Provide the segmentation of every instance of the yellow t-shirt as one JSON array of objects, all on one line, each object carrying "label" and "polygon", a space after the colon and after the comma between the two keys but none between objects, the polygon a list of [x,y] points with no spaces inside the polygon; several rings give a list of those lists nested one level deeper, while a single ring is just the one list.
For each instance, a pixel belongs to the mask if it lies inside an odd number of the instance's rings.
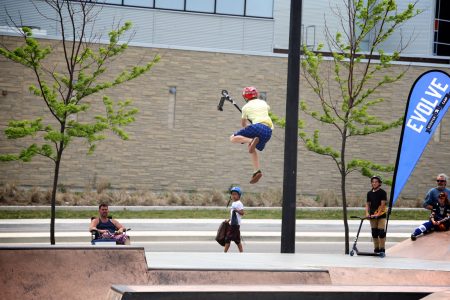
[{"label": "yellow t-shirt", "polygon": [[258,99],[254,99],[249,101],[243,106],[242,111],[242,119],[248,119],[254,124],[258,123],[262,123],[268,126],[272,129],[274,128],[272,121],[269,115],[270,106],[263,100]]}]

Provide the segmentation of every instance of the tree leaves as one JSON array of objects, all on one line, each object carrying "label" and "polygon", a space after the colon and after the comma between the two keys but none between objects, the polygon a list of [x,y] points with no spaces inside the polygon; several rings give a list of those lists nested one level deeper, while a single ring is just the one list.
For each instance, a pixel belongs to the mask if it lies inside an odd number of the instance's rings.
[{"label": "tree leaves", "polygon": [[[393,171],[393,165],[383,166],[363,159],[353,158],[347,164],[349,140],[355,138],[383,132],[401,125],[403,120],[402,116],[389,122],[385,121],[383,116],[378,116],[371,114],[371,109],[385,100],[376,94],[382,87],[400,80],[406,71],[401,71],[397,74],[388,71],[391,63],[399,58],[399,52],[388,54],[381,49],[382,43],[389,38],[400,25],[420,12],[414,9],[414,4],[409,4],[407,9],[402,12],[397,11],[397,6],[394,0],[342,0],[342,6],[346,8],[346,15],[338,15],[337,17],[344,20],[339,31],[333,36],[328,27],[326,30],[332,58],[332,66],[325,65],[321,52],[322,44],[318,47],[317,51],[313,51],[304,46],[301,63],[303,74],[302,81],[304,79],[316,96],[300,102],[300,109],[305,116],[317,122],[328,132],[334,129],[337,133],[336,139],[320,139],[320,131],[316,129],[313,134],[300,129],[299,136],[308,150],[320,155],[329,157],[336,163],[341,179],[342,204],[345,233],[345,253],[349,254],[349,237],[347,219],[346,177],[350,172],[358,171],[364,176],[370,177],[377,172],[389,173]],[[281,118],[274,115],[274,124],[284,127],[286,122]],[[299,127],[304,128],[306,122],[299,122]],[[369,50],[364,53],[360,52],[362,48]],[[316,108],[315,110],[309,108],[310,104]],[[378,62],[374,61],[375,57],[379,57]],[[389,184],[391,180],[383,180]],[[370,154],[376,160],[376,155]],[[377,77],[381,71],[383,75]]]},{"label": "tree leaves", "polygon": [[[333,145],[327,138],[323,145],[320,141],[320,130],[315,130],[313,134],[300,130],[299,135],[309,151],[331,157],[337,164],[344,177],[349,169],[355,170],[355,165],[345,165],[347,139],[384,132],[402,125],[403,117],[388,121],[384,117],[371,114],[371,109],[385,101],[376,94],[384,86],[399,81],[407,71],[401,71],[396,74],[390,71],[386,72],[392,62],[399,59],[400,52],[396,51],[390,54],[385,53],[379,46],[403,23],[421,12],[415,9],[412,3],[403,11],[398,11],[396,2],[392,0],[352,0],[342,2],[348,9],[348,15],[341,16],[349,22],[343,22],[341,30],[336,32],[334,36],[328,35],[328,45],[335,47],[331,49],[331,55],[333,59],[331,70],[332,75],[328,75],[321,50],[324,44],[320,44],[315,52],[303,46],[302,66],[303,78],[317,97],[300,101],[300,109],[304,114],[319,122],[321,126],[330,125],[330,129],[335,129],[340,135],[339,141]],[[274,116],[276,125],[284,127],[285,121],[281,118]],[[360,53],[362,43],[368,43],[365,48],[369,49],[369,53]],[[359,171],[366,170],[368,166],[358,166]],[[309,109],[311,103],[316,103],[315,109]],[[375,55],[379,56],[377,62],[372,59]],[[370,171],[361,173],[370,175]],[[340,93],[335,93],[337,87]],[[303,120],[302,127],[306,126]]]},{"label": "tree leaves", "polygon": [[[108,68],[107,62],[127,50],[128,44],[119,42],[121,38],[132,27],[131,22],[127,22],[109,33],[109,44],[100,47],[96,50],[81,40],[73,43],[84,43],[83,50],[77,54],[73,52],[76,48],[63,43],[65,59],[73,64],[67,64],[67,69],[56,71],[51,68],[45,68],[46,59],[52,52],[50,47],[42,47],[38,41],[33,37],[30,28],[23,28],[24,45],[10,51],[4,48],[0,48],[0,54],[13,61],[33,70],[36,75],[37,82],[29,87],[30,92],[36,96],[41,98],[51,114],[59,123],[58,128],[53,124],[43,125],[42,117],[32,121],[25,120],[19,121],[11,121],[5,131],[6,136],[10,139],[23,138],[29,136],[42,138],[42,147],[34,143],[17,154],[3,154],[0,159],[4,161],[20,160],[29,161],[36,155],[41,155],[55,161],[59,158],[55,155],[59,150],[63,151],[70,143],[73,138],[86,139],[88,146],[88,153],[93,153],[97,142],[106,138],[103,131],[110,130],[123,140],[129,139],[129,135],[123,128],[135,121],[138,110],[132,107],[132,103],[129,99],[115,103],[110,97],[102,96],[102,100],[105,110],[105,116],[95,116],[92,121],[78,122],[76,118],[70,117],[83,113],[87,113],[91,106],[83,102],[87,97],[96,98],[98,93],[132,80],[148,72],[161,58],[157,55],[149,62],[141,66],[133,66],[128,70],[123,70],[110,81],[100,77],[107,72]],[[51,76],[43,76],[45,70],[54,70],[46,73]],[[37,136],[37,132],[42,132],[42,136]]]},{"label": "tree leaves", "polygon": [[28,136],[34,136],[38,131],[43,130],[42,119],[43,118],[38,118],[34,120],[32,120],[10,121],[5,131],[5,135],[6,135],[8,139],[13,139],[22,138]]}]

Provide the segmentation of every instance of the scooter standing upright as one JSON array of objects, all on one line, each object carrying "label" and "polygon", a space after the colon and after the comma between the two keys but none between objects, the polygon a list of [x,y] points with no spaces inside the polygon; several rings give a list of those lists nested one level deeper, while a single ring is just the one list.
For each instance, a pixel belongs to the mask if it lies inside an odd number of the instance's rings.
[{"label": "scooter standing upright", "polygon": [[361,220],[354,243],[350,252],[350,256],[354,256],[354,254],[363,256],[372,256],[385,257],[385,253],[383,252],[365,252],[359,251],[357,247],[357,243],[362,225],[365,219],[371,219],[368,217],[351,216],[350,218],[356,218]]}]

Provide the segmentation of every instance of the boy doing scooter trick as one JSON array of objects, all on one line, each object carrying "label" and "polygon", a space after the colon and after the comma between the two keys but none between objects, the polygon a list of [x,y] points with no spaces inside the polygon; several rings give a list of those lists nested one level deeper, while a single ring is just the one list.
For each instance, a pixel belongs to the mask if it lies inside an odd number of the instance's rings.
[{"label": "boy doing scooter trick", "polygon": [[273,124],[269,114],[270,107],[264,100],[258,99],[258,93],[255,87],[245,87],[242,93],[243,99],[247,102],[242,109],[242,113],[241,124],[243,128],[236,132],[230,137],[230,142],[235,143],[248,144],[248,151],[249,151],[254,169],[254,172],[250,181],[251,184],[257,183],[262,176],[260,168],[258,155],[256,149],[260,151],[264,149],[265,145],[271,138],[273,128]]}]

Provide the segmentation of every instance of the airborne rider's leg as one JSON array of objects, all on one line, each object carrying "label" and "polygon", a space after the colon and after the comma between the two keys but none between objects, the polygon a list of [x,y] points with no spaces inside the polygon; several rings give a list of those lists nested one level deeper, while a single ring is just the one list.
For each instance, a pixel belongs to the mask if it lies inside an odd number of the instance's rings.
[{"label": "airborne rider's leg", "polygon": [[238,135],[231,135],[230,137],[230,141],[233,143],[242,143],[249,144],[253,139],[254,138],[249,138],[244,136]]},{"label": "airborne rider's leg", "polygon": [[259,158],[258,157],[257,151],[252,152],[254,153],[250,153],[251,158],[254,170],[254,172],[258,172],[256,171],[260,170]]}]

